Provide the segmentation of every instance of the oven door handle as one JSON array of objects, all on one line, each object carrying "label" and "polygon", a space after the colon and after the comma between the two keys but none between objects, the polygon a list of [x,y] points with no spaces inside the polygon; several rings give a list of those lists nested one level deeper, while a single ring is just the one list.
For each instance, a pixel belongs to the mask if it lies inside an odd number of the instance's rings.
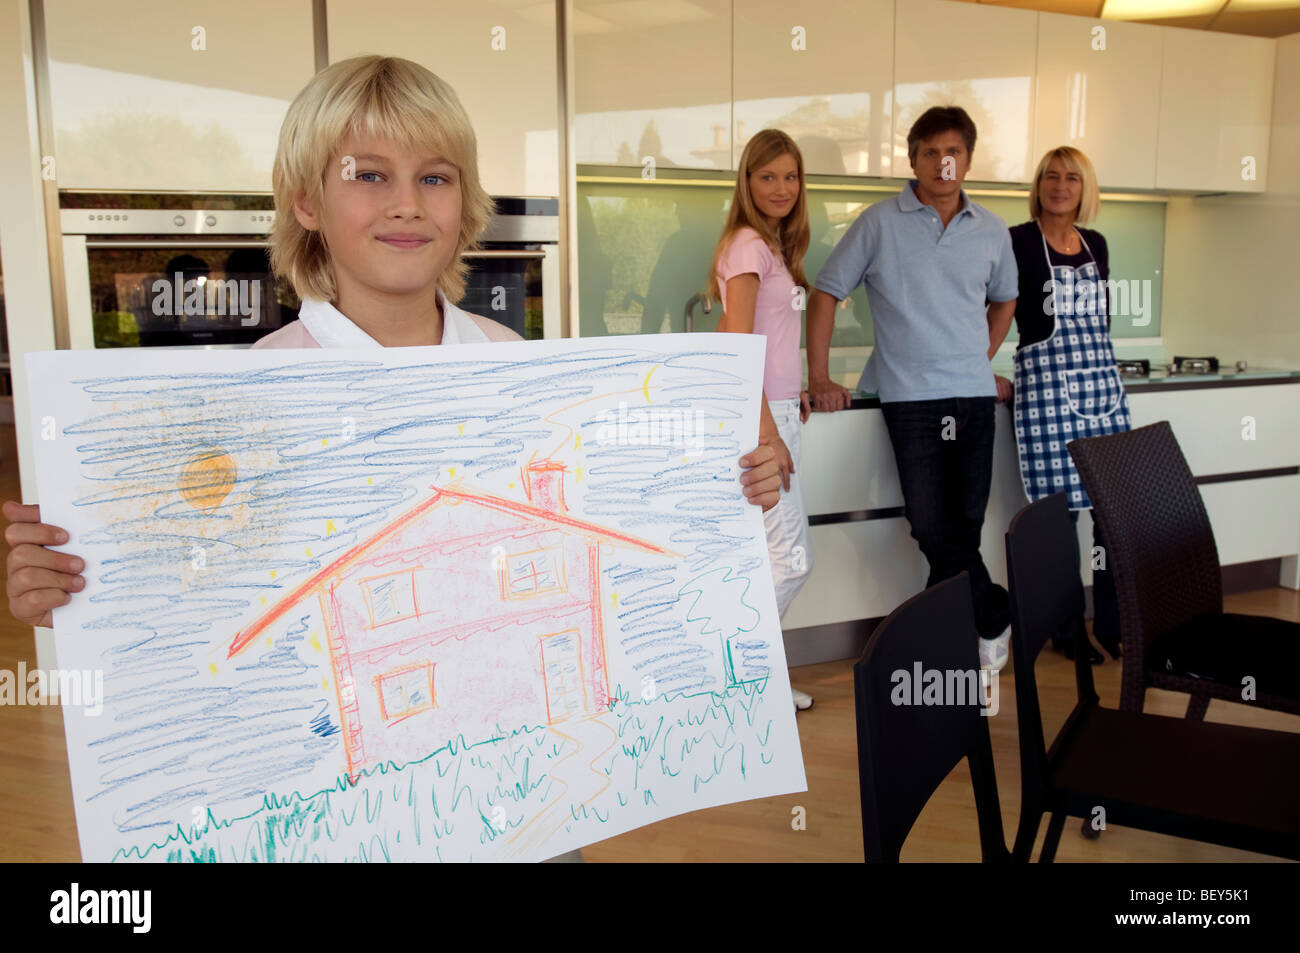
[{"label": "oven door handle", "polygon": [[203,248],[266,248],[270,243],[266,240],[193,241],[177,240],[135,240],[125,241],[87,240],[84,246],[88,249],[159,249],[182,248],[194,249]]},{"label": "oven door handle", "polygon": [[[97,240],[87,240],[86,249],[158,249],[181,248],[190,249],[213,248],[267,248],[270,242],[264,240],[197,241],[173,240],[131,240],[127,241]],[[466,252],[461,255],[465,258],[496,259],[543,259],[546,255],[546,251],[540,250],[486,249]]]}]

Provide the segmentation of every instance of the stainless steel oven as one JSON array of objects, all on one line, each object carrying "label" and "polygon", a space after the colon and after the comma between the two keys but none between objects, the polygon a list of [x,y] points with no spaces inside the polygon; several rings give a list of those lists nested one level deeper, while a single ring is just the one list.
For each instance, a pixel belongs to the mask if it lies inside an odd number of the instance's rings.
[{"label": "stainless steel oven", "polygon": [[[267,237],[274,214],[267,196],[211,197],[208,203],[194,197],[64,193],[61,197],[61,224],[71,347],[76,348],[152,347],[244,347],[295,319],[300,303],[291,287],[270,274]],[[528,339],[563,337],[563,323],[559,312],[558,201],[552,198],[497,198],[497,211],[484,236],[481,250],[467,255],[471,270],[461,308],[500,321]],[[163,207],[188,203],[197,207]]]}]

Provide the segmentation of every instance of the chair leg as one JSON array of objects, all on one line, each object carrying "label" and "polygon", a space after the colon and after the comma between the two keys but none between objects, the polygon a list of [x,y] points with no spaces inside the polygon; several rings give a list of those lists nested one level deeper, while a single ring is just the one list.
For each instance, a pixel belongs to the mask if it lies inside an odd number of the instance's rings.
[{"label": "chair leg", "polygon": [[1056,812],[1052,816],[1047,829],[1042,850],[1039,859],[1039,863],[1053,863],[1066,815],[1064,812]]},{"label": "chair leg", "polygon": [[1203,721],[1208,708],[1210,698],[1208,694],[1194,694],[1190,696],[1188,706],[1185,715],[1186,720]]}]

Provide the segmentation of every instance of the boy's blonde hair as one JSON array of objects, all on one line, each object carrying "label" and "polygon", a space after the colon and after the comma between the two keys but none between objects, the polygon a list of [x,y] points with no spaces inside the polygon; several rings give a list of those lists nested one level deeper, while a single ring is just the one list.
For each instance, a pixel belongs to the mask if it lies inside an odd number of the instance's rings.
[{"label": "boy's blonde hair", "polygon": [[276,215],[270,238],[270,256],[274,273],[289,280],[300,297],[333,302],[336,296],[335,278],[323,234],[303,228],[292,211],[295,198],[303,192],[318,215],[322,207],[324,175],[343,173],[337,153],[349,135],[380,137],[410,151],[430,149],[459,169],[462,209],[460,230],[452,262],[437,281],[448,302],[456,303],[464,296],[467,266],[461,255],[475,246],[493,211],[493,201],[479,181],[476,138],[468,117],[452,87],[427,69],[407,59],[366,55],[340,61],[319,72],[295,98],[282,124],[272,177]]},{"label": "boy's blonde hair", "polygon": [[1031,218],[1037,220],[1041,215],[1040,188],[1043,177],[1053,159],[1060,159],[1068,171],[1078,173],[1081,181],[1080,203],[1076,211],[1075,222],[1082,225],[1095,219],[1099,211],[1099,185],[1092,163],[1082,150],[1066,145],[1049,150],[1040,161],[1030,189],[1029,202]]}]

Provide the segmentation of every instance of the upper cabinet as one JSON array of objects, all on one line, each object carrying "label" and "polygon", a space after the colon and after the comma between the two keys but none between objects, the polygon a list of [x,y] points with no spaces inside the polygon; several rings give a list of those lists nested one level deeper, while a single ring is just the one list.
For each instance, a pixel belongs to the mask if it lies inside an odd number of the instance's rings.
[{"label": "upper cabinet", "polygon": [[311,3],[267,3],[262,0],[191,0],[185,4],[125,2],[121,0],[61,0],[44,5],[52,119],[55,137],[55,178],[60,189],[223,192],[271,190],[271,173],[280,127],[289,103],[314,74]]},{"label": "upper cabinet", "polygon": [[894,0],[826,0],[794,6],[781,0],[748,0],[734,5],[733,43],[734,109],[734,166],[750,136],[764,128],[778,128],[790,134],[798,144],[808,173],[884,176],[891,175]]},{"label": "upper cabinet", "polygon": [[1034,104],[1037,12],[946,0],[905,0],[896,4],[893,176],[911,176],[906,137],[911,124],[931,105],[957,105],[963,107],[977,125],[977,141],[968,178],[979,181],[1025,182],[1033,169],[1029,166]]},{"label": "upper cabinet", "polygon": [[1174,190],[1263,191],[1266,185],[1276,44],[1273,39],[1172,28],[1165,29],[1156,188]]},{"label": "upper cabinet", "polygon": [[366,52],[397,56],[422,64],[453,86],[469,116],[477,136],[480,179],[492,195],[556,196],[559,192],[556,27],[553,4],[521,4],[504,0],[482,0],[442,10],[424,0],[366,0],[362,2],[332,2],[327,5],[330,63]]},{"label": "upper cabinet", "polygon": [[732,169],[731,112],[731,56],[732,0],[696,0],[664,3],[597,0],[573,0],[574,81],[575,85],[574,124],[575,159],[578,163],[640,166],[648,179],[655,168],[673,166],[710,169]]},{"label": "upper cabinet", "polygon": [[1039,13],[1037,85],[1032,163],[1028,173],[1032,176],[1042,155],[1051,148],[1067,144],[1083,150],[1093,162],[1102,189],[1156,187],[1157,141],[1160,125],[1161,60],[1164,30],[1158,26],[1044,13]]}]

